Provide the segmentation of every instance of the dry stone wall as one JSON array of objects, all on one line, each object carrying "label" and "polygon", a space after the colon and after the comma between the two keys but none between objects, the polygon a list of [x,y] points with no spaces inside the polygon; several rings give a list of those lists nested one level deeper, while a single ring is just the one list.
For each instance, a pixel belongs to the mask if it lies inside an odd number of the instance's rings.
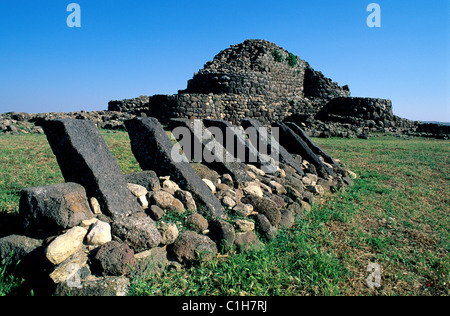
[{"label": "dry stone wall", "polygon": [[[22,225],[15,234],[0,239],[0,260],[10,260],[11,252],[18,258],[27,283],[37,295],[126,295],[132,280],[171,268],[178,269],[214,258],[218,252],[226,253],[233,249],[237,251],[258,251],[266,240],[274,239],[279,228],[292,228],[296,217],[308,212],[316,196],[343,189],[352,184],[351,173],[336,160],[332,160],[305,140],[303,133],[295,134],[295,126],[286,127],[297,141],[296,150],[284,148],[266,135],[259,134],[257,144],[270,142],[271,150],[279,149],[280,158],[268,173],[248,161],[239,161],[224,148],[224,157],[231,157],[232,162],[225,164],[206,164],[206,158],[193,164],[182,158],[186,149],[172,142],[158,120],[154,118],[136,118],[127,121],[133,152],[144,171],[125,176],[121,173],[92,121],[76,119],[44,122],[44,129],[67,183],[23,189],[19,211]],[[196,139],[202,140],[203,150],[212,144],[219,145],[212,128],[218,125],[231,127],[227,122],[211,121],[205,126],[199,121],[182,120],[183,124]],[[190,129],[191,123],[203,125],[200,129]],[[261,127],[258,122],[249,121],[247,125]],[[173,222],[174,215],[181,220]],[[261,153],[261,147],[254,147]]]}]

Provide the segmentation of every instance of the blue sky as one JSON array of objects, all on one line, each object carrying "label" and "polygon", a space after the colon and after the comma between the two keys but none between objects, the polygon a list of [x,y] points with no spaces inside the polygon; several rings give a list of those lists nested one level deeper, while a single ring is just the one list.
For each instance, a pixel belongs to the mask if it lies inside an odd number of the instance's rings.
[{"label": "blue sky", "polygon": [[[256,1],[237,0],[221,1],[165,1],[45,0],[9,1],[3,0],[0,5],[0,113],[10,111],[35,113],[52,111],[105,110],[109,100],[132,98],[140,95],[173,94],[186,87],[189,78],[220,51],[248,39],[265,39],[275,43],[300,57],[341,85],[348,84],[353,96],[387,98],[393,100],[394,114],[416,120],[450,121],[450,6],[448,0],[390,1],[376,1],[381,7],[381,28],[369,28],[366,23],[367,16],[366,7],[376,0]],[[66,7],[73,1],[81,6],[81,28],[69,28],[66,23],[67,16]]]}]

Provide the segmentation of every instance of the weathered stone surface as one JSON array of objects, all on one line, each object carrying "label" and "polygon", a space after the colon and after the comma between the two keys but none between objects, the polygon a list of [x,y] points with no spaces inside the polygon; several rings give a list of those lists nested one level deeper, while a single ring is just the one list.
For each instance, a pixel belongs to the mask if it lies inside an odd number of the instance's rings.
[{"label": "weathered stone surface", "polygon": [[120,215],[129,214],[141,211],[142,209],[127,188],[127,183],[116,160],[108,148],[98,129],[92,121],[84,120],[63,119],[63,120],[46,121],[43,127],[49,143],[56,157],[62,173],[66,182],[73,182],[78,183],[83,186],[86,190],[88,197],[95,197],[100,204],[102,211],[107,213],[107,215]]},{"label": "weathered stone surface", "polygon": [[236,233],[234,227],[229,223],[223,220],[214,220],[209,223],[209,236],[212,240],[216,242],[220,251],[225,252],[229,251],[234,243],[236,237]]},{"label": "weathered stone surface", "polygon": [[179,237],[174,244],[168,246],[168,250],[174,258],[178,261],[182,263],[190,263],[207,261],[211,260],[217,252],[217,247],[215,243],[207,236],[201,235],[197,233],[190,231],[186,231],[181,233]]},{"label": "weathered stone surface", "polygon": [[245,203],[253,205],[255,211],[264,215],[265,215],[272,225],[276,227],[279,223],[281,219],[281,213],[276,203],[271,200],[267,198],[261,198],[253,195],[249,195],[241,200]]},{"label": "weathered stone surface", "polygon": [[239,220],[234,221],[234,225],[237,231],[240,232],[245,232],[252,231],[255,229],[255,225],[254,222],[247,220],[237,219]]},{"label": "weathered stone surface", "polygon": [[201,214],[197,213],[193,213],[186,218],[186,225],[192,230],[196,232],[201,233],[206,230],[208,229],[209,224],[208,222]]},{"label": "weathered stone surface", "polygon": [[130,136],[132,149],[135,156],[140,165],[143,170],[153,170],[160,174],[170,175],[173,180],[177,182],[181,189],[191,192],[197,203],[205,206],[205,210],[211,217],[223,217],[225,212],[219,200],[214,196],[210,190],[180,153],[177,148],[173,145],[160,124],[155,118],[135,118],[137,119],[127,121],[126,125]]},{"label": "weathered stone surface", "polygon": [[148,210],[147,208],[147,213],[154,221],[158,221],[159,220],[164,216],[165,212],[165,211],[158,206],[156,205],[152,205]]},{"label": "weathered stone surface", "polygon": [[77,226],[59,236],[54,240],[50,243],[46,249],[46,256],[49,261],[56,265],[60,264],[68,258],[75,253],[82,247],[84,239],[87,233],[87,229]]},{"label": "weathered stone surface", "polygon": [[156,247],[152,249],[141,253],[135,254],[135,262],[136,260],[135,270],[139,275],[145,277],[150,276],[155,274],[159,274],[163,272],[169,263],[167,257],[167,253],[166,248]]},{"label": "weathered stone surface", "polygon": [[12,253],[19,259],[23,258],[38,248],[42,246],[43,241],[39,239],[30,238],[25,236],[15,235],[11,235],[1,238],[0,239],[0,263],[4,259],[8,258]]},{"label": "weathered stone surface", "polygon": [[191,193],[187,191],[181,190],[177,190],[175,193],[174,197],[180,200],[183,204],[185,208],[186,209],[192,211],[197,211],[197,206],[193,197]]},{"label": "weathered stone surface", "polygon": [[57,230],[70,228],[79,224],[84,220],[92,218],[94,216],[90,209],[84,188],[80,185],[75,183],[66,183],[37,187],[23,189],[21,193],[20,206],[19,211],[22,223],[25,228],[34,229],[38,229]]},{"label": "weathered stone surface", "polygon": [[120,276],[130,274],[135,265],[135,259],[133,250],[125,244],[116,241],[112,241],[101,246],[96,252],[92,259],[93,263],[93,267],[96,274],[101,274],[105,276]]},{"label": "weathered stone surface", "polygon": [[258,197],[262,198],[264,194],[260,186],[256,184],[251,183],[251,184],[244,187],[243,189],[244,193],[254,195]]},{"label": "weathered stone surface", "polygon": [[254,211],[254,207],[250,204],[240,203],[233,208],[234,213],[235,211],[237,215],[242,216],[247,216],[251,215]]},{"label": "weathered stone surface", "polygon": [[91,226],[89,231],[86,237],[86,243],[89,245],[101,245],[110,242],[112,239],[111,231],[111,227],[110,224],[98,220]]},{"label": "weathered stone surface", "polygon": [[223,174],[222,177],[222,184],[224,184],[232,188],[234,187],[234,182],[230,174]]},{"label": "weathered stone surface", "polygon": [[177,239],[179,235],[179,231],[175,223],[161,223],[158,229],[161,235],[161,242],[159,242],[163,245],[168,245],[174,243],[176,239]]},{"label": "weathered stone surface", "polygon": [[292,122],[286,122],[285,124],[293,130],[309,147],[315,154],[320,156],[323,157],[324,161],[332,165],[337,166],[338,164],[334,159],[321,148],[314,143],[303,130],[296,123]]},{"label": "weathered stone surface", "polygon": [[129,290],[130,282],[128,278],[123,276],[117,277],[99,277],[91,276],[85,280],[81,280],[78,287],[74,286],[70,287],[64,282],[57,285],[54,295],[59,296],[67,296],[94,297],[98,296],[102,297],[113,296],[126,296]]},{"label": "weathered stone surface", "polygon": [[241,232],[236,234],[235,244],[236,246],[236,250],[239,252],[250,251],[254,251],[261,250],[264,246],[262,242],[258,239],[257,235],[252,231],[247,231],[249,232]]},{"label": "weathered stone surface", "polygon": [[117,218],[112,224],[112,234],[120,239],[136,252],[143,252],[159,245],[161,241],[161,235],[157,229],[154,221],[144,213],[137,213],[131,215]]},{"label": "weathered stone surface", "polygon": [[213,194],[216,193],[216,187],[212,181],[208,179],[202,179],[202,181],[206,184]]},{"label": "weathered stone surface", "polygon": [[[179,139],[182,134],[183,138],[179,142],[189,160],[189,156],[196,161],[200,160],[202,163],[221,174],[227,173],[233,176],[234,181],[241,182],[249,181],[251,180],[245,170],[245,166],[242,162],[238,162],[214,137],[208,129],[206,129],[201,120],[177,119],[173,119],[169,121],[169,126]],[[183,128],[184,133],[178,135],[177,128]],[[198,153],[203,153],[199,158]]]},{"label": "weathered stone surface", "polygon": [[50,275],[50,277],[55,284],[66,282],[73,282],[70,284],[74,285],[77,281],[81,280],[83,272],[90,273],[89,268],[87,264],[88,258],[88,253],[83,249],[81,249],[62,263],[56,267]]},{"label": "weathered stone surface", "polygon": [[264,237],[268,240],[270,240],[274,239],[277,233],[277,229],[274,227],[272,225],[267,218],[267,217],[262,214],[256,214],[253,218],[255,219],[256,227],[263,237]]},{"label": "weathered stone surface", "polygon": [[262,155],[260,153],[250,142],[246,140],[246,136],[243,131],[228,122],[221,120],[206,119],[202,121],[212,134],[214,134],[216,130],[220,131],[222,137],[216,137],[217,141],[230,153],[238,160],[245,163],[253,163],[257,165],[257,167],[268,173],[275,173],[277,169],[276,165],[271,164],[271,161]]},{"label": "weathered stone surface", "polygon": [[140,185],[144,187],[149,191],[155,191],[160,189],[161,187],[160,182],[157,175],[154,171],[150,170],[139,172],[138,172],[126,175],[125,176],[126,181],[129,183]]},{"label": "weathered stone surface", "polygon": [[148,190],[143,186],[137,184],[129,183],[128,182],[127,187],[132,194],[136,197],[140,197],[145,196],[148,192]]},{"label": "weathered stone surface", "polygon": [[274,123],[274,126],[278,127],[280,131],[280,141],[281,145],[285,147],[289,152],[298,154],[300,155],[309,162],[314,165],[317,171],[321,177],[328,177],[329,175],[335,177],[336,173],[331,169],[325,165],[311,149],[306,142],[289,127],[284,123]]},{"label": "weathered stone surface", "polygon": [[102,214],[100,205],[98,201],[95,197],[91,197],[89,200],[89,201],[91,208],[92,212],[96,215]]},{"label": "weathered stone surface", "polygon": [[174,196],[167,192],[162,190],[161,190],[154,192],[154,193],[151,197],[152,202],[162,209],[171,211],[175,209],[175,200]]},{"label": "weathered stone surface", "polygon": [[245,130],[249,132],[253,130],[254,135],[249,135],[250,139],[251,137],[257,138],[252,143],[257,143],[266,148],[271,152],[273,152],[272,156],[277,158],[279,162],[287,164],[295,169],[299,174],[299,175],[303,175],[303,170],[300,165],[292,156],[280,143],[274,136],[270,135],[267,131],[261,124],[258,120],[254,119],[244,119],[241,124]]},{"label": "weathered stone surface", "polygon": [[278,227],[282,228],[281,227],[289,229],[294,225],[295,219],[294,212],[288,209],[285,209],[281,210],[281,219],[278,226]]}]

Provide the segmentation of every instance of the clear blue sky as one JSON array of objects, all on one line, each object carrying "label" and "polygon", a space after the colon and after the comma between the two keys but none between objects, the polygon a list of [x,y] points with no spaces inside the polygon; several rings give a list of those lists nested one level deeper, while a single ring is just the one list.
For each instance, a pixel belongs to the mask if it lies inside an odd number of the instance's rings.
[{"label": "clear blue sky", "polygon": [[[450,5],[448,0],[421,0],[417,1],[381,0],[335,0],[253,1],[239,0],[217,1],[178,0],[164,1],[133,0],[129,1],[81,0],[20,0],[10,1],[2,0],[0,7],[0,113],[10,111],[35,113],[52,111],[105,110],[109,100],[132,98],[140,95],[173,94],[186,87],[189,78],[220,51],[248,39],[265,39],[275,43],[306,60],[315,68],[342,85],[349,84],[353,96],[387,98],[393,100],[394,114],[414,120],[450,121]],[[66,8],[73,1],[81,6],[81,28],[69,28],[66,24],[67,15]],[[373,1],[381,6],[381,28],[369,28],[366,24],[368,13],[365,8]]]}]

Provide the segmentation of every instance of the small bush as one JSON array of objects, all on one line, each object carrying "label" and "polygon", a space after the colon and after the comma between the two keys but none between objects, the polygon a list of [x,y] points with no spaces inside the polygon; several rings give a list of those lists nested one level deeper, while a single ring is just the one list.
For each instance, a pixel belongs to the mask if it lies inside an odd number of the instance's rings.
[{"label": "small bush", "polygon": [[274,61],[278,62],[282,62],[283,60],[282,54],[279,51],[275,50],[272,53],[273,58],[274,56]]}]

